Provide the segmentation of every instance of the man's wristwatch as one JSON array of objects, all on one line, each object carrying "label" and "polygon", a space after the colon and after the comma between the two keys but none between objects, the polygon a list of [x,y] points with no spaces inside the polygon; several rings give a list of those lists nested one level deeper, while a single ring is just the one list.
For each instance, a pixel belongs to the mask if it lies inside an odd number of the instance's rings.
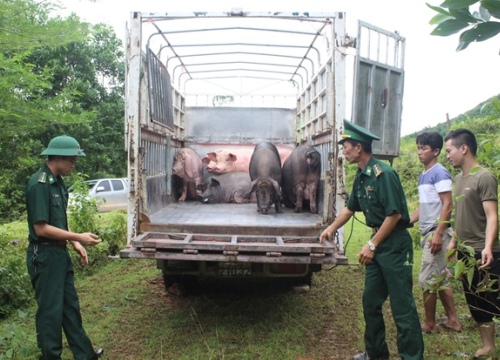
[{"label": "man's wristwatch", "polygon": [[370,240],[368,242],[369,249],[372,251],[375,251],[376,249],[376,247],[374,243]]}]

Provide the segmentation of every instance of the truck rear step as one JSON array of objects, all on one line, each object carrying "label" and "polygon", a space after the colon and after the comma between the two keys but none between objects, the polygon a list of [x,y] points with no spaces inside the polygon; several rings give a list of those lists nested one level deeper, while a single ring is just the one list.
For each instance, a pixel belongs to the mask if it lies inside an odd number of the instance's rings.
[{"label": "truck rear step", "polygon": [[286,236],[226,235],[179,233],[167,233],[145,232],[137,237],[131,244],[131,246],[121,251],[120,256],[124,258],[147,258],[154,259],[200,261],[238,262],[277,263],[304,264],[347,264],[347,258],[339,251],[335,245],[325,241],[321,244],[318,237]]}]

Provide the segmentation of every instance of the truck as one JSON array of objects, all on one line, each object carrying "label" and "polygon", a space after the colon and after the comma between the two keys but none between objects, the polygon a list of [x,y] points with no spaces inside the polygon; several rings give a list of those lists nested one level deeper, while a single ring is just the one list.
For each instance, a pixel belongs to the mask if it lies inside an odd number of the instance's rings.
[{"label": "truck", "polygon": [[[120,257],[155,260],[167,288],[176,283],[188,289],[204,278],[284,278],[295,284],[310,285],[313,274],[328,266],[347,264],[343,229],[339,230],[332,244],[318,237],[344,207],[348,196],[345,186],[344,159],[338,141],[350,105],[350,119],[379,136],[381,141],[373,143],[373,155],[391,162],[399,153],[404,75],[404,57],[405,37],[358,20],[356,37],[346,33],[346,14],[342,12],[326,13],[296,12],[246,12],[238,8],[227,12],[157,13],[132,12],[126,33],[126,86],[125,145],[128,156],[128,246],[120,252]],[[175,155],[183,147],[194,149],[200,157],[220,148],[252,148],[263,140],[279,147],[293,147],[305,144],[313,146],[321,155],[321,176],[318,194],[317,213],[299,212],[284,207],[283,213],[259,214],[254,204],[203,204],[196,201],[178,202],[172,168]]]}]

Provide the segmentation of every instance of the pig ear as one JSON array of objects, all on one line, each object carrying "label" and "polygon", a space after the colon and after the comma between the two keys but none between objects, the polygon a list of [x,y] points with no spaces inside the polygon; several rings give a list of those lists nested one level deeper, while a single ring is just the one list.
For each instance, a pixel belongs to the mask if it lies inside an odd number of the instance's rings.
[{"label": "pig ear", "polygon": [[210,162],[210,159],[206,156],[202,158],[202,163],[207,164]]},{"label": "pig ear", "polygon": [[210,181],[210,185],[213,186],[220,186],[220,183],[216,178],[212,177],[208,180]]},{"label": "pig ear", "polygon": [[273,186],[277,194],[281,197],[281,193],[280,186],[277,181],[273,180],[275,179],[270,179]]},{"label": "pig ear", "polygon": [[257,183],[258,179],[255,179],[255,180],[251,182],[250,187],[249,196],[254,190],[254,188]]},{"label": "pig ear", "polygon": [[189,165],[185,167],[185,171],[187,176],[190,178],[194,178],[195,177],[194,174],[195,167],[194,169],[193,164],[189,164]]},{"label": "pig ear", "polygon": [[231,153],[227,156],[229,156],[229,159],[233,161],[233,162],[237,160],[237,156],[234,154]]},{"label": "pig ear", "polygon": [[209,152],[208,154],[207,152],[207,157],[212,161],[216,161],[217,157],[216,159],[216,153],[214,152]]}]

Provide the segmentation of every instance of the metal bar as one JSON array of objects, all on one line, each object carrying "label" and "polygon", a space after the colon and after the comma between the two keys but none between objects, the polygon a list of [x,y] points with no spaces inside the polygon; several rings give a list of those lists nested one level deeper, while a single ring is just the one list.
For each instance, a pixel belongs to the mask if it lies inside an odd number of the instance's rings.
[{"label": "metal bar", "polygon": [[262,28],[250,27],[243,27],[238,26],[234,27],[211,28],[193,29],[188,30],[168,31],[162,31],[161,34],[173,34],[194,33],[198,32],[219,31],[248,30],[254,31],[277,32],[293,34],[298,35],[310,35],[312,36],[317,35],[317,32],[305,32],[297,31],[282,29]]},{"label": "metal bar", "polygon": [[[262,62],[240,61],[226,61],[222,62],[200,63],[180,65],[175,66],[172,73],[172,77],[175,78],[175,74],[176,70],[180,67],[184,68],[184,66],[188,66],[192,67],[201,66],[224,65],[231,64],[249,64],[266,66],[285,67],[297,68],[296,65],[285,64],[269,63]],[[303,68],[306,73],[306,79],[309,78],[309,74],[307,70],[304,66],[300,65],[297,67]],[[195,72],[190,72],[193,73]]]},{"label": "metal bar", "polygon": [[322,22],[326,19],[336,18],[337,13],[307,12],[244,12],[241,10],[238,11],[224,12],[199,12],[177,13],[167,13],[147,12],[141,13],[143,21],[144,23],[150,20],[170,20],[192,18],[194,17],[199,18],[226,18],[230,17],[263,18],[273,18],[297,20],[313,22]]},{"label": "metal bar", "polygon": [[[231,52],[227,52],[205,53],[200,53],[187,55],[183,55],[182,58],[197,57],[201,56],[204,57],[208,56],[231,55],[235,55],[239,54],[244,55],[254,55],[263,56],[280,57],[294,59],[303,59],[303,56],[296,56],[270,53],[252,52],[236,51]],[[310,63],[313,74],[315,70],[315,64],[310,58],[306,58]],[[178,58],[176,56],[168,57],[166,65],[168,69],[168,64],[170,60]],[[162,49],[167,47],[162,45],[159,52],[161,53]]]},{"label": "metal bar", "polygon": [[[188,80],[196,80],[217,79],[221,79],[240,78],[257,79],[276,80],[287,81],[291,81],[298,85],[298,84],[295,80],[291,79],[285,79],[269,77],[263,77],[249,76],[243,75],[239,74],[241,75],[227,76],[216,76],[210,77],[196,78],[192,78]],[[304,81],[300,75],[296,75],[299,76],[302,82],[302,86],[304,83]],[[276,73],[276,71],[267,71],[271,73]],[[224,71],[231,71],[231,69],[230,69]],[[288,73],[282,73],[285,74],[290,74]],[[242,70],[244,69],[240,69],[240,71]],[[262,71],[258,71],[256,72],[260,72]]]}]

